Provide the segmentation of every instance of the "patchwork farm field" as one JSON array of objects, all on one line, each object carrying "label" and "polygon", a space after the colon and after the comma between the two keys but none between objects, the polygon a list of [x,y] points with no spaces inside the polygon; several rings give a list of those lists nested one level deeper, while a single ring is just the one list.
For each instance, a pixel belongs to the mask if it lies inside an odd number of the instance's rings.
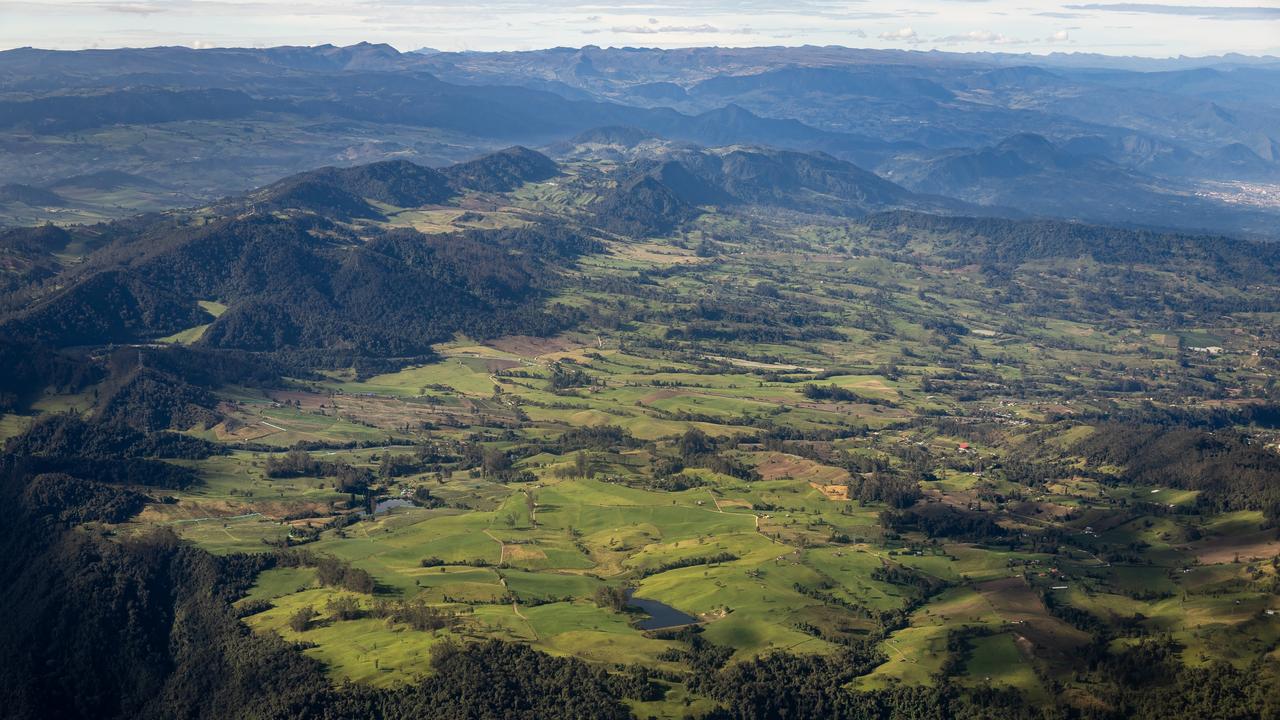
[{"label": "patchwork farm field", "polygon": [[[614,236],[567,266],[549,306],[577,316],[570,328],[547,336],[456,337],[413,361],[318,369],[270,383],[219,386],[215,419],[183,431],[223,451],[170,461],[197,478],[112,529],[129,538],[162,528],[219,556],[256,555],[263,568],[236,608],[249,629],[301,646],[336,681],[397,688],[432,673],[433,648],[497,639],[580,660],[617,676],[638,673],[661,688],[660,698],[627,701],[642,716],[679,718],[715,707],[706,678],[774,656],[827,658],[845,687],[866,692],[945,685],[1086,707],[1104,700],[1109,662],[1153,648],[1183,668],[1259,667],[1272,678],[1280,636],[1277,511],[1249,494],[1249,472],[1269,473],[1277,435],[1268,409],[1275,361],[1253,350],[1276,343],[1274,324],[1250,312],[1178,319],[1143,305],[1157,295],[1186,308],[1207,291],[1145,266],[1147,299],[1096,303],[1106,272],[1062,257],[997,267],[969,261],[946,233],[869,226],[804,216],[758,219],[707,212],[677,234],[640,241]],[[392,226],[512,228],[531,212],[573,220],[584,210],[551,186],[530,185],[504,199],[472,198],[467,210],[382,208]],[[0,432],[19,436],[39,412],[86,413],[94,395],[42,396],[32,414],[0,417]],[[168,346],[199,347],[208,325],[202,324],[161,339]],[[1210,339],[1225,349],[1210,356],[1187,348]],[[210,320],[230,310],[207,300]]]},{"label": "patchwork farm field", "polygon": [[[617,243],[579,266],[587,289],[565,301],[614,307],[633,319],[551,337],[457,338],[429,362],[383,373],[332,372],[281,388],[222,391],[224,422],[192,434],[239,449],[190,463],[203,481],[135,519],[132,529],[159,524],[216,553],[292,553],[290,564],[264,571],[242,603],[252,630],[303,643],[335,679],[392,687],[429,672],[432,646],[495,637],[612,668],[640,666],[665,672],[666,700],[634,705],[656,717],[679,717],[702,704],[684,657],[690,628],[732,665],[778,652],[831,656],[866,643],[880,659],[850,685],[862,690],[934,683],[942,676],[1048,699],[1081,676],[1080,658],[1101,628],[1123,628],[1113,642],[1170,637],[1187,665],[1250,662],[1280,640],[1275,560],[1280,542],[1260,513],[1208,511],[1195,489],[1129,476],[1123,463],[1097,457],[1098,412],[1140,407],[1145,400],[1102,392],[1062,396],[1067,383],[1103,388],[1118,374],[1137,373],[1175,387],[1177,345],[1118,315],[1083,323],[993,314],[969,271],[916,265],[848,252],[775,252],[777,243],[804,243],[804,232],[721,243],[720,259],[708,263],[676,245]],[[744,317],[732,335],[709,335],[686,298],[709,296],[723,304],[785,301],[812,334]],[[660,292],[598,294],[591,286],[647,273]],[[827,227],[818,243],[875,251],[876,238]],[[338,563],[367,586],[317,573],[323,562]],[[331,474],[338,465],[362,480],[348,487]],[[696,232],[721,239],[714,214]],[[655,621],[627,598],[664,608]],[[423,212],[396,222],[437,222]]]}]

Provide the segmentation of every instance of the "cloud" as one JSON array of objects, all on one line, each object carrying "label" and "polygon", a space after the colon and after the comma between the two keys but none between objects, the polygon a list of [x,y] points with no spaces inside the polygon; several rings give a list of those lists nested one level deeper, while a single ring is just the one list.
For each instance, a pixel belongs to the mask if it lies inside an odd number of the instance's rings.
[{"label": "cloud", "polygon": [[881,32],[878,36],[879,39],[891,41],[900,41],[910,43],[919,43],[920,39],[916,31],[910,27],[904,27],[894,31]]},{"label": "cloud", "polygon": [[939,44],[950,44],[973,43],[997,45],[1019,45],[1043,43],[1058,43],[1070,41],[1069,31],[1065,30],[1058,31],[1043,39],[1026,39],[1010,37],[1000,33],[988,30],[980,30],[956,35],[950,35],[936,38],[932,41]]},{"label": "cloud", "polygon": [[611,32],[623,34],[651,34],[674,33],[719,33],[720,29],[707,23],[702,25],[676,26],[658,26],[654,25],[640,26],[616,26],[611,28]]},{"label": "cloud", "polygon": [[126,14],[147,15],[166,12],[168,8],[155,5],[140,3],[108,3],[97,3],[97,7],[110,12]]},{"label": "cloud", "polygon": [[1087,10],[1176,15],[1225,20],[1280,20],[1280,7],[1246,6],[1203,6],[1138,3],[1095,3],[1089,4],[1066,5],[1065,8],[1072,10]]},{"label": "cloud", "polygon": [[944,43],[952,43],[971,42],[997,44],[1008,44],[1011,40],[1002,34],[989,31],[972,31],[963,34],[944,36],[935,39],[935,42]]},{"label": "cloud", "polygon": [[934,42],[942,44],[975,43],[997,45],[1015,45],[1026,44],[1032,41],[1010,37],[1003,34],[987,30],[980,30],[957,35],[952,35],[936,38]]}]

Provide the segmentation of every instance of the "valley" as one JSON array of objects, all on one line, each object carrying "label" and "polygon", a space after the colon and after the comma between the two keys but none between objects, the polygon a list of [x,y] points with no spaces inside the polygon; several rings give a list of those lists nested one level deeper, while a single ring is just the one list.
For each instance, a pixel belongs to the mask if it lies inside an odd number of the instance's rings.
[{"label": "valley", "polygon": [[1280,717],[1280,282],[1276,62],[1273,57],[1153,58],[805,47],[566,48],[513,52],[409,52],[365,42],[349,46],[0,52],[0,489],[7,520],[0,524],[0,700],[13,718],[498,718],[1151,720]]},{"label": "valley", "polygon": [[[510,190],[462,190],[418,208],[338,200],[341,187],[379,177],[367,197],[435,187],[408,165],[333,177],[326,195],[296,194],[312,180],[279,183],[289,194],[252,196],[311,238],[346,237],[333,252],[351,255],[380,244],[412,263],[410,228],[485,239],[518,254],[563,247],[553,264],[527,265],[530,299],[557,318],[543,337],[512,334],[475,315],[488,336],[442,327],[451,338],[406,348],[422,358],[374,361],[391,339],[354,334],[355,365],[332,367],[274,351],[274,379],[218,381],[198,393],[183,391],[182,375],[154,375],[187,405],[143,430],[170,429],[205,445],[188,459],[168,460],[193,478],[109,531],[127,541],[163,529],[215,555],[246,553],[273,558],[234,605],[249,629],[299,646],[331,679],[394,689],[432,672],[433,647],[494,639],[648,678],[657,690],[627,702],[637,716],[680,717],[726,700],[699,678],[778,653],[838,660],[855,647],[867,658],[846,686],[859,694],[946,683],[1012,693],[1033,703],[1124,702],[1107,663],[1154,647],[1175,648],[1177,668],[1272,674],[1280,638],[1274,395],[1276,264],[1256,262],[1261,245],[1167,235],[890,212],[853,219],[811,210],[833,201],[799,188],[801,208],[693,204],[668,166],[598,212],[619,174],[583,160],[553,168],[522,150],[480,160],[487,171],[521,157]],[[264,341],[222,326],[245,304],[223,280],[208,279],[200,314],[114,361],[113,376],[5,415],[0,426],[39,453],[53,422],[105,427],[117,374],[164,373],[167,353],[239,353]],[[624,592],[688,615],[692,626],[650,630]],[[655,196],[686,204],[685,222],[619,235],[603,227],[645,228]],[[380,328],[417,310],[409,296],[366,320]],[[315,197],[339,203],[350,219],[317,227]],[[217,224],[180,251],[190,254],[237,229]],[[1199,451],[1195,472],[1172,472],[1160,462]],[[208,226],[212,209],[174,218]],[[78,331],[122,343],[118,329]],[[123,402],[154,404],[155,390]]]}]

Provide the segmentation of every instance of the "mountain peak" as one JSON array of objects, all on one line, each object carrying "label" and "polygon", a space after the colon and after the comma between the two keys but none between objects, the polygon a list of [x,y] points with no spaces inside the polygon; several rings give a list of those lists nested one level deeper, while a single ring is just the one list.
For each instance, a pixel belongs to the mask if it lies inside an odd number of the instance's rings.
[{"label": "mountain peak", "polygon": [[489,192],[508,192],[528,182],[536,182],[549,179],[559,174],[559,167],[555,162],[543,154],[522,146],[512,146],[467,162],[444,168],[442,172],[455,188],[465,188]]}]

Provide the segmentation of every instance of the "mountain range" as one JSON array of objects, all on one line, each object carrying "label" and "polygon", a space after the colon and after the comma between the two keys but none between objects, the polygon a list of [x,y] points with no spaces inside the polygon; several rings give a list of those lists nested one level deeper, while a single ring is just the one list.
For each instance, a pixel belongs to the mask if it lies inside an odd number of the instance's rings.
[{"label": "mountain range", "polygon": [[[776,151],[821,152],[919,192],[988,208],[985,212],[1274,237],[1279,208],[1274,189],[1280,176],[1280,68],[1274,60],[1227,57],[1159,64],[1093,57],[896,52],[829,47],[658,50],[585,47],[497,53],[400,52],[387,45],[198,50],[175,48],[66,52],[20,49],[0,53],[0,161],[9,171],[0,201],[0,222],[92,221],[216,200],[313,168],[400,159],[435,168],[513,144],[563,153],[572,137],[600,128],[619,128],[670,143],[706,148],[749,146]],[[93,183],[68,194],[59,190],[70,178],[103,171],[142,182]]]}]

